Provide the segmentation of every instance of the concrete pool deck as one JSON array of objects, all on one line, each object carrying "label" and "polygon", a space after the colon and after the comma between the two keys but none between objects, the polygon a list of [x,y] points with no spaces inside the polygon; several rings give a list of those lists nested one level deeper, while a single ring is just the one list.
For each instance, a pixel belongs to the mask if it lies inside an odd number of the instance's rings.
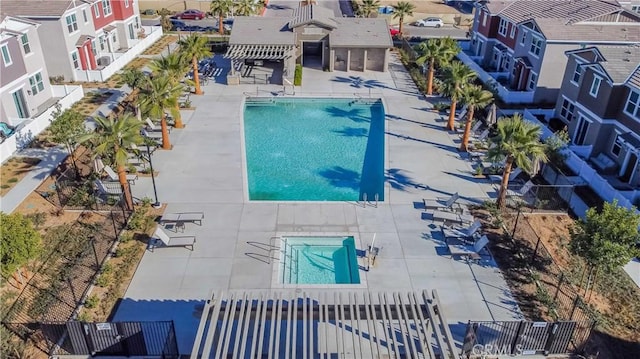
[{"label": "concrete pool deck", "polygon": [[[375,246],[382,248],[375,264],[369,271],[361,271],[370,292],[417,291],[437,289],[454,336],[461,340],[467,320],[509,320],[521,317],[518,307],[495,263],[487,258],[477,265],[451,259],[439,233],[439,227],[424,215],[420,205],[423,198],[447,197],[457,191],[463,199],[483,199],[495,195],[495,190],[488,181],[474,179],[470,161],[461,158],[454,140],[459,136],[446,132],[438,114],[425,110],[432,105],[420,95],[396,56],[392,56],[391,72],[327,72],[304,68],[302,87],[294,89],[297,97],[371,97],[383,99],[386,115],[386,168],[385,201],[376,207],[344,202],[251,202],[247,200],[241,148],[242,105],[245,94],[267,96],[282,90],[282,86],[266,85],[228,86],[211,82],[204,87],[204,96],[191,96],[195,111],[184,111],[185,129],[171,131],[173,150],[156,152],[153,159],[154,167],[159,173],[156,179],[159,201],[168,204],[166,212],[201,211],[206,214],[201,226],[188,224],[184,233],[198,236],[194,251],[183,248],[159,248],[145,254],[113,320],[175,320],[181,353],[189,353],[195,335],[203,301],[210,298],[213,291],[283,291],[271,288],[273,263],[268,250],[272,238],[284,234],[308,232],[320,235],[324,233],[355,233],[363,246],[368,246],[376,234]],[[133,189],[136,197],[153,197],[150,178],[140,178]],[[294,291],[311,293],[332,291],[302,286]]]}]

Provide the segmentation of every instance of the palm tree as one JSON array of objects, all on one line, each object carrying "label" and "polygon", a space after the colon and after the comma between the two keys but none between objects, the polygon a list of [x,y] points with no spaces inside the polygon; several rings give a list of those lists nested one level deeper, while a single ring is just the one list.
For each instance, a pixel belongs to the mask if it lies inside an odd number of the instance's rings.
[{"label": "palm tree", "polygon": [[359,4],[358,10],[362,16],[367,18],[370,17],[373,12],[377,11],[381,3],[377,0],[363,0],[361,4]]},{"label": "palm tree", "polygon": [[[208,39],[195,33],[177,42],[180,44],[180,51],[183,55],[185,59],[191,59],[193,70],[193,77],[195,84],[195,95],[201,95],[202,91],[200,87],[198,68],[198,63],[200,59],[212,56],[212,54],[208,46]],[[253,0],[246,0],[251,1]]]},{"label": "palm tree", "polygon": [[111,117],[107,118],[99,116],[94,118],[97,127],[95,132],[83,135],[78,138],[79,143],[89,142],[97,144],[93,150],[96,156],[104,156],[111,157],[117,170],[120,185],[121,185],[127,209],[133,210],[133,201],[126,175],[125,167],[127,163],[128,154],[127,150],[133,144],[140,144],[144,141],[140,133],[142,124],[135,116],[130,113],[126,113],[116,118]]},{"label": "palm tree", "polygon": [[399,18],[399,34],[402,35],[403,33],[403,24],[405,16],[413,16],[413,10],[415,9],[415,5],[406,1],[399,1],[395,6],[393,6],[394,10],[393,17],[394,19]]},{"label": "palm tree", "polygon": [[[179,86],[182,90],[184,89],[180,83],[188,69],[188,65],[186,57],[176,51],[153,61],[149,64],[149,68],[154,72],[154,75],[165,77],[174,85]],[[175,115],[174,117],[175,121],[174,128],[184,128],[179,110],[179,104],[176,100],[175,109]]]},{"label": "palm tree", "polygon": [[177,107],[178,99],[182,91],[182,85],[172,83],[168,77],[162,76],[155,76],[150,82],[149,87],[141,92],[140,97],[140,103],[143,111],[154,118],[160,118],[161,122],[162,138],[162,148],[166,150],[171,149],[166,118],[166,111],[169,111],[175,119],[178,115],[179,111]]},{"label": "palm tree", "polygon": [[132,103],[136,103],[135,104],[136,115],[140,121],[141,113],[137,99],[137,96],[141,88],[147,86],[149,79],[146,74],[138,69],[131,68],[131,69],[124,69],[121,75],[123,80],[132,90],[131,94],[129,95]]},{"label": "palm tree", "polygon": [[464,87],[469,85],[478,75],[466,65],[459,61],[454,61],[445,68],[445,77],[443,85],[443,93],[450,97],[451,101],[449,118],[447,124],[447,129],[454,130],[455,126],[455,114],[457,103],[463,95]]},{"label": "palm tree", "polygon": [[467,115],[464,133],[461,145],[460,150],[466,152],[468,149],[468,143],[471,130],[471,126],[476,109],[483,108],[490,104],[493,100],[493,95],[490,91],[484,90],[480,85],[471,85],[464,87],[463,91],[462,98],[467,107]]},{"label": "palm tree", "polygon": [[234,2],[233,6],[235,11],[234,11],[236,15],[245,16],[249,16],[255,13],[258,5],[258,3],[253,0],[238,0]]},{"label": "palm tree", "polygon": [[224,18],[232,9],[234,5],[233,0],[212,0],[210,7],[210,9],[213,14],[218,16],[219,34],[224,36],[224,26],[223,22]]},{"label": "palm tree", "polygon": [[498,207],[503,208],[510,175],[514,164],[528,173],[530,173],[535,162],[539,161],[546,162],[545,145],[538,140],[541,132],[540,127],[534,124],[523,120],[520,114],[516,113],[510,118],[502,118],[497,121],[497,135],[489,139],[490,146],[487,154],[488,158],[494,159],[505,158],[505,163],[497,203]]},{"label": "palm tree", "polygon": [[416,63],[421,66],[428,61],[429,67],[427,77],[427,95],[432,95],[433,91],[433,82],[435,70],[436,68],[449,62],[460,52],[460,48],[456,41],[448,37],[444,38],[438,38],[430,39],[417,45],[416,50],[420,56],[416,59]]}]

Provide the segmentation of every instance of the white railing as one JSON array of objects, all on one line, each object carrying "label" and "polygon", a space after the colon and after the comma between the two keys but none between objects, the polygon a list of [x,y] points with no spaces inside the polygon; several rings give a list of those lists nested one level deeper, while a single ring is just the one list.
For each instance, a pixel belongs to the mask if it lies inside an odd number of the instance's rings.
[{"label": "white railing", "polygon": [[146,49],[158,40],[163,34],[161,26],[144,26],[146,37],[129,49],[123,53],[119,53],[120,56],[116,58],[106,67],[100,70],[76,70],[76,76],[78,81],[96,81],[101,82],[105,81],[114,74],[139,55]]},{"label": "white railing", "polygon": [[506,88],[499,83],[495,79],[470,57],[465,52],[461,52],[456,56],[465,64],[477,73],[478,77],[482,82],[495,88],[500,98],[506,103],[532,103],[534,98],[534,91],[512,91]]},{"label": "white railing", "polygon": [[76,102],[80,100],[84,96],[84,92],[82,86],[61,85],[52,85],[54,97],[60,97],[60,99],[53,105],[36,117],[25,120],[16,126],[15,133],[13,134],[0,144],[0,162],[3,162],[12,156],[15,152],[28,146],[37,136],[49,126],[53,117],[53,112],[56,111],[56,104],[60,104],[61,111],[68,109]]}]

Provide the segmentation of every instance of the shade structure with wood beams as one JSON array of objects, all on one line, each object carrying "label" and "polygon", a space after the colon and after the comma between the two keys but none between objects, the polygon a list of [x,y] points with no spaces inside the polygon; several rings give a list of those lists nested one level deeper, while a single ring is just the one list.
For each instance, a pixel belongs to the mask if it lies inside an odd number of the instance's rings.
[{"label": "shade structure with wood beams", "polygon": [[304,293],[258,293],[236,292],[215,294],[205,304],[190,359],[207,358],[431,358],[443,357],[458,359],[459,355],[452,338],[436,292],[381,293],[344,291],[331,293],[323,292],[311,296]]},{"label": "shade structure with wood beams", "polygon": [[242,60],[246,59],[255,60],[282,60],[290,58],[295,55],[295,45],[244,45],[230,45],[224,57],[234,60]]}]

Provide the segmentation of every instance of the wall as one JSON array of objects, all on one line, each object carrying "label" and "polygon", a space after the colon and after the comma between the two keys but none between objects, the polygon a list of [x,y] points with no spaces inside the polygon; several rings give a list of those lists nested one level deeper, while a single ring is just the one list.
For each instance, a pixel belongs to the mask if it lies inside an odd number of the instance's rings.
[{"label": "wall", "polygon": [[[93,18],[94,28],[96,31],[100,29],[109,24],[115,20],[114,9],[113,3],[111,6],[111,14],[104,16],[104,9],[102,5],[102,0],[97,1],[96,5],[91,6],[92,16]],[[99,11],[96,14],[96,6]]]},{"label": "wall", "polygon": [[3,87],[27,73],[22,52],[17,37],[11,37],[5,41],[1,44],[7,44],[11,60],[11,64],[5,67],[4,61],[0,58],[0,80]]},{"label": "wall", "polygon": [[538,102],[555,103],[559,93],[559,90],[562,84],[563,77],[567,64],[567,58],[564,51],[575,49],[579,46],[575,44],[554,44],[544,43],[541,54],[542,58],[541,68],[537,71],[538,75],[537,87],[535,91],[534,102]]},{"label": "wall", "polygon": [[367,51],[367,66],[366,70],[377,71],[384,71],[384,63],[386,55],[387,50],[383,49],[369,48]]}]

